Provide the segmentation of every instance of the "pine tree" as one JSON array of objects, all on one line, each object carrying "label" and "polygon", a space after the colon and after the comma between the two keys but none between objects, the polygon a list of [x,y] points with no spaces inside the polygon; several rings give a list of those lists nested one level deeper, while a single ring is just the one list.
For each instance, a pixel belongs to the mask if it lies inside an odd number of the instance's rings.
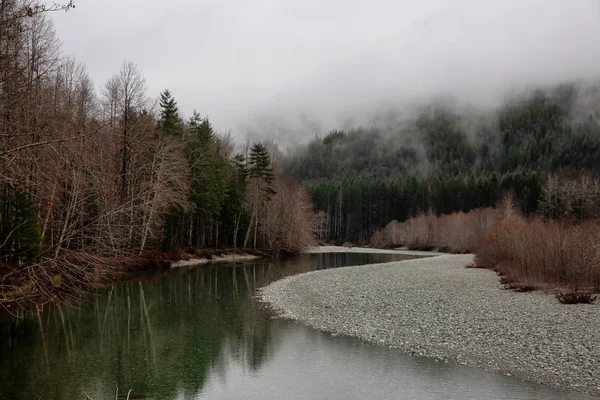
[{"label": "pine tree", "polygon": [[259,214],[267,202],[271,201],[272,196],[276,194],[271,185],[275,177],[271,163],[271,158],[268,150],[264,144],[256,143],[250,147],[250,152],[248,170],[248,177],[250,178],[252,189],[251,218],[244,242],[244,247],[246,247],[250,236],[251,229],[254,228],[254,240],[252,241],[256,249]]},{"label": "pine tree", "polygon": [[177,104],[175,100],[168,89],[165,89],[160,95],[159,105],[160,103],[160,118],[158,121],[158,128],[163,134],[170,135],[180,135],[182,131],[182,121],[179,113]]},{"label": "pine tree", "polygon": [[275,176],[274,177],[273,169],[271,165],[271,159],[268,150],[264,144],[257,143],[250,147],[250,156],[249,177],[252,179],[256,179],[261,182],[260,189],[263,193],[267,201],[271,201],[271,196],[275,194],[274,190],[269,186],[273,181]]},{"label": "pine tree", "polygon": [[228,195],[229,184],[228,177],[228,163],[218,151],[218,143],[219,139],[215,133],[208,118],[203,118],[195,111],[188,124],[189,140],[187,153],[192,179],[192,186],[191,201],[195,204],[196,212],[192,218],[196,221],[192,224],[197,228],[192,230],[191,245],[202,246],[206,245],[206,227],[211,232],[213,225],[218,226],[219,217]]},{"label": "pine tree", "polygon": [[193,114],[189,121],[189,128],[191,139],[195,144],[196,146],[201,147],[204,151],[208,151],[211,144],[215,143],[216,137],[215,132],[208,118],[202,118],[198,112],[194,110]]}]

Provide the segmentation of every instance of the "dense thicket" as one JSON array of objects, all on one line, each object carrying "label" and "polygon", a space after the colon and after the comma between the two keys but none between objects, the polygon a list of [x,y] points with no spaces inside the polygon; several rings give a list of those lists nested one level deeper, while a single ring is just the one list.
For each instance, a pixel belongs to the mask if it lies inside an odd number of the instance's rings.
[{"label": "dense thicket", "polygon": [[521,211],[526,215],[539,210],[542,190],[550,171],[569,176],[584,171],[594,174],[600,170],[600,87],[569,84],[546,90],[536,90],[518,99],[511,100],[494,112],[454,111],[449,107],[439,106],[424,108],[415,118],[389,122],[383,127],[331,132],[323,138],[316,137],[305,146],[293,150],[286,158],[285,169],[288,174],[304,181],[316,211],[320,213],[320,235],[322,239],[367,240],[375,230],[393,220],[403,221],[420,213],[448,214],[454,212],[495,206],[504,192],[512,192]]},{"label": "dense thicket", "polygon": [[[16,291],[7,279],[24,267],[53,265],[52,274],[61,274],[85,259],[85,266],[94,266],[83,254],[110,258],[139,255],[150,250],[179,251],[185,249],[246,245],[277,251],[298,251],[309,243],[312,232],[312,214],[306,194],[298,184],[273,171],[272,158],[279,155],[273,143],[256,143],[236,153],[230,136],[216,133],[209,120],[195,113],[186,121],[181,117],[176,101],[168,90],[164,91],[157,102],[149,95],[144,77],[135,64],[126,61],[98,96],[84,66],[73,59],[62,55],[47,9],[30,0],[0,1],[0,291]],[[283,201],[287,206],[286,217],[279,225],[273,223],[273,217],[280,214]],[[75,271],[70,276],[82,280],[86,271]],[[47,282],[59,285],[46,267]]]},{"label": "dense thicket", "polygon": [[375,233],[370,242],[379,247],[394,247],[405,246],[412,250],[428,250],[437,249],[441,251],[453,253],[470,253],[475,251],[484,235],[502,219],[504,215],[503,211],[497,208],[473,209],[467,213],[459,212],[437,216],[431,214],[427,215],[423,214],[409,219],[403,222],[393,221]]},{"label": "dense thicket", "polygon": [[[560,302],[591,302],[594,298],[584,294],[600,292],[600,249],[597,243],[600,236],[600,225],[597,219],[574,224],[566,224],[562,221],[546,220],[536,217],[527,220],[516,213],[495,225],[483,236],[476,253],[476,266],[490,268],[503,275],[503,282],[519,290],[524,290],[558,288]],[[575,296],[579,292],[585,293],[580,297]]]}]

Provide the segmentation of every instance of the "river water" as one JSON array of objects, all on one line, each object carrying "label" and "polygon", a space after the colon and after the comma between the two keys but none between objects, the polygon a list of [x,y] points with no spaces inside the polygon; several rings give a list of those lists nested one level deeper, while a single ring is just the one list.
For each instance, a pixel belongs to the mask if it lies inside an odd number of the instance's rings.
[{"label": "river water", "polygon": [[264,261],[177,269],[118,284],[77,306],[49,306],[31,320],[0,322],[0,400],[63,399],[114,399],[118,387],[120,400],[131,390],[131,399],[432,399],[593,399],[582,394],[567,392],[472,368],[437,362],[313,330],[295,322],[271,319],[268,311],[254,299],[256,289],[282,277],[311,270],[398,260],[407,256],[349,253],[304,255],[287,261]]}]

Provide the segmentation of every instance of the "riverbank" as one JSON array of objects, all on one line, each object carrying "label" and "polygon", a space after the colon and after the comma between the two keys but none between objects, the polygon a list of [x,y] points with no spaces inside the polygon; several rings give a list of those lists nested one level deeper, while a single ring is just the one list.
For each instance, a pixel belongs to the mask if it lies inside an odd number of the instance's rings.
[{"label": "riverbank", "polygon": [[408,250],[407,248],[387,249],[364,247],[354,247],[332,246],[314,246],[316,247],[311,247],[305,252],[310,254],[329,253],[358,253],[381,254],[396,254],[418,256],[426,256],[428,257],[444,255],[448,255],[450,253],[446,253],[437,251],[430,251]]},{"label": "riverbank", "polygon": [[141,273],[211,263],[228,262],[234,263],[267,257],[268,253],[264,251],[251,249],[204,249],[191,254],[182,254],[176,255],[158,252],[148,252],[138,256],[108,257],[98,256],[72,251],[65,251],[57,258],[45,258],[17,270],[0,264],[0,310],[6,312],[13,317],[20,317],[48,303],[73,303],[100,288],[131,279]]},{"label": "riverbank", "polygon": [[260,258],[259,256],[255,255],[248,254],[230,253],[224,253],[226,254],[212,256],[211,258],[206,257],[196,258],[192,258],[184,260],[175,261],[171,263],[170,268],[177,268],[189,266],[193,266],[210,263],[231,262],[238,262],[252,260]]},{"label": "riverbank", "polygon": [[285,278],[262,289],[260,296],[281,317],[297,320],[319,330],[355,337],[365,341],[394,348],[415,355],[482,368],[536,382],[600,396],[600,309],[600,305],[562,305],[554,297],[539,292],[519,293],[502,289],[496,274],[488,270],[464,268],[473,262],[473,255],[447,255],[436,257],[382,264],[317,271]]}]

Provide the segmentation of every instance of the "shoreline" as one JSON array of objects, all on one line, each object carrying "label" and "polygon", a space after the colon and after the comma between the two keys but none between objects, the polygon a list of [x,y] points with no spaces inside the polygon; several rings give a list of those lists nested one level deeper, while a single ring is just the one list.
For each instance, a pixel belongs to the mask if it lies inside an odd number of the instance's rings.
[{"label": "shoreline", "polygon": [[310,247],[305,253],[309,254],[332,253],[358,253],[381,254],[398,254],[405,255],[424,256],[433,257],[445,255],[449,255],[451,253],[447,253],[438,251],[431,251],[409,250],[407,248],[387,249],[383,249],[367,247],[354,247],[332,246],[326,245],[328,246],[318,246]]},{"label": "shoreline", "polygon": [[172,262],[170,266],[171,269],[212,263],[229,262],[245,261],[252,260],[260,258],[259,256],[248,254],[244,254],[229,253],[218,256],[214,256],[211,259],[207,258],[193,258],[185,260],[181,260]]},{"label": "shoreline", "polygon": [[[85,282],[79,281],[73,282],[63,278],[60,270],[53,274],[46,273],[43,277],[54,276],[61,276],[57,281],[62,286],[56,286],[56,282],[36,281],[30,278],[37,274],[27,272],[28,268],[40,268],[41,264],[27,266],[21,270],[10,270],[1,278],[6,279],[7,276],[14,275],[14,281],[0,281],[0,312],[6,313],[13,317],[17,317],[28,314],[32,310],[31,304],[41,305],[52,301],[58,291],[69,296],[69,301],[77,301],[87,294],[94,293],[99,289],[135,278],[139,274],[149,272],[220,263],[234,263],[263,258],[260,254],[260,250],[236,249],[217,250],[213,249],[203,249],[194,254],[186,254],[183,259],[174,261],[168,253],[156,252],[148,252],[138,256],[104,257],[89,255],[79,267],[79,274],[86,278]],[[98,272],[98,268],[104,268],[103,274]]]},{"label": "shoreline", "polygon": [[520,293],[502,289],[496,274],[489,270],[464,268],[474,260],[472,255],[446,255],[436,257],[311,272],[282,279],[261,289],[259,296],[279,317],[298,321],[313,328],[333,334],[353,337],[366,342],[389,347],[414,355],[485,369],[560,388],[600,396],[600,307],[596,304],[562,305],[552,296],[540,292]]}]

